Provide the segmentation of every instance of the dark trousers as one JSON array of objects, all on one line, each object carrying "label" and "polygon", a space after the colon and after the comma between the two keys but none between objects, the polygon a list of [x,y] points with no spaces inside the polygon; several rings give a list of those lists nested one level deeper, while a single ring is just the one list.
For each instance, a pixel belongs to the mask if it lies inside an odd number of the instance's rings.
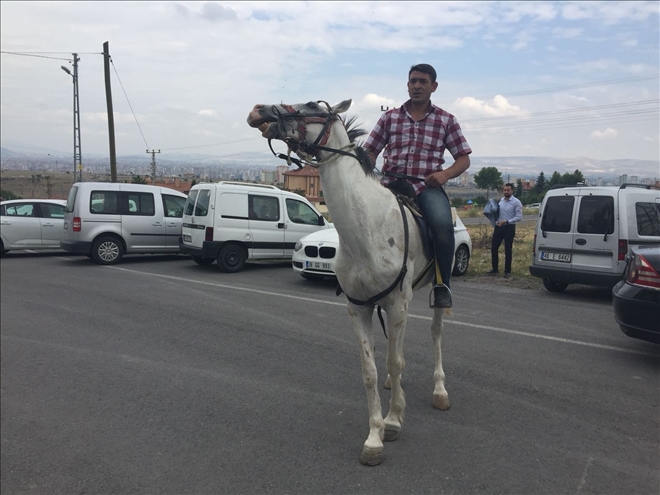
[{"label": "dark trousers", "polygon": [[451,208],[448,198],[444,190],[440,188],[427,187],[417,197],[419,206],[432,233],[435,258],[438,264],[443,283],[449,287],[450,283],[454,253],[455,242]]},{"label": "dark trousers", "polygon": [[515,224],[506,224],[500,227],[496,226],[494,229],[492,240],[491,254],[492,258],[492,268],[497,272],[499,263],[498,251],[502,241],[504,241],[505,249],[505,273],[511,273],[512,257],[512,250],[513,240],[515,236]]}]

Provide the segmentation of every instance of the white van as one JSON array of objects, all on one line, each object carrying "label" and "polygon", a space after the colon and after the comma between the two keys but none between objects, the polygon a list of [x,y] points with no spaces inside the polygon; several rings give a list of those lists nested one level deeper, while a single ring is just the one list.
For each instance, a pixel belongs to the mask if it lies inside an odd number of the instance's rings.
[{"label": "white van", "polygon": [[108,265],[118,263],[125,254],[152,254],[179,253],[179,238],[181,234],[182,218],[186,195],[170,188],[138,184],[87,182],[74,184],[69,191],[65,213],[64,229],[65,233],[60,245],[65,250],[86,255],[99,264]]},{"label": "white van", "polygon": [[193,186],[189,193],[183,217],[182,238],[180,244],[181,251],[192,256],[194,261],[201,265],[209,265],[217,260],[219,269],[225,272],[237,272],[243,268],[247,260],[278,259],[291,259],[296,242],[302,237],[318,230],[333,227],[304,197],[294,193],[281,190],[274,186],[222,181],[217,183],[204,183]]},{"label": "white van", "polygon": [[626,257],[631,247],[650,244],[660,246],[660,190],[646,186],[626,184],[619,187],[590,187],[582,186],[551,189],[544,197],[537,224],[533,247],[532,262],[529,268],[531,275],[542,278],[546,289],[553,292],[561,292],[570,284],[581,284],[608,287],[612,287],[622,278],[626,264]]}]

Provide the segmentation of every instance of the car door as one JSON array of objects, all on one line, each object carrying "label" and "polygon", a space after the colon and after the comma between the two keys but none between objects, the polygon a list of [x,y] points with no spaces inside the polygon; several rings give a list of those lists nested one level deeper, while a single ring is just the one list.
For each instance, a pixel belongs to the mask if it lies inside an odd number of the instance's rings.
[{"label": "car door", "polygon": [[3,236],[8,246],[4,247],[24,248],[37,247],[41,247],[41,222],[38,217],[39,213],[34,203],[27,201],[25,202],[13,203],[6,205],[5,212],[0,221]]},{"label": "car door", "polygon": [[162,194],[162,198],[166,230],[165,245],[166,249],[170,249],[173,251],[179,251],[179,239],[182,233],[182,219],[186,198],[166,194]]},{"label": "car door", "polygon": [[156,202],[154,192],[130,191],[122,191],[120,197],[122,212],[122,234],[127,245],[127,252],[161,252],[165,250],[166,230],[161,201]]},{"label": "car door", "polygon": [[63,228],[65,213],[65,206],[55,203],[48,203],[44,202],[38,204],[40,211],[41,237],[43,247],[60,248],[60,242],[64,237],[64,228]]},{"label": "car door", "polygon": [[293,249],[296,243],[303,237],[325,227],[326,223],[322,216],[306,203],[297,199],[289,198],[285,199],[287,219],[286,217],[285,242],[284,255],[288,257],[293,255]]},{"label": "car door", "polygon": [[250,233],[252,237],[252,251],[251,256],[256,259],[277,258],[282,258],[284,255],[285,233],[285,221],[281,206],[280,197],[276,195],[258,194],[248,194],[248,219]]},{"label": "car door", "polygon": [[549,267],[563,269],[571,269],[572,265],[573,230],[572,226],[574,221],[576,197],[571,194],[547,197],[544,203],[542,215],[540,220],[541,224],[537,238],[536,258],[534,264],[541,267]]},{"label": "car door", "polygon": [[587,194],[588,189],[581,189],[581,193],[578,199],[578,205],[576,229],[573,235],[573,246],[572,267],[576,270],[605,273],[617,273],[618,236],[614,233],[618,230],[618,220],[615,214],[615,204],[613,195],[599,195]]}]

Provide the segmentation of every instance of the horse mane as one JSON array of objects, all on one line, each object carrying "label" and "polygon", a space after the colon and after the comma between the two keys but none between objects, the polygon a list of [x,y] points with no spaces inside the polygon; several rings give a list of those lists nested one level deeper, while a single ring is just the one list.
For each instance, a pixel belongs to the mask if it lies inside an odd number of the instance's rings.
[{"label": "horse mane", "polygon": [[341,121],[345,128],[350,142],[356,144],[355,152],[359,162],[363,169],[365,175],[370,176],[375,178],[374,167],[364,148],[361,147],[362,141],[358,141],[358,138],[369,133],[365,129],[358,127],[357,116],[353,116],[349,118],[345,118],[344,116],[340,116]]}]

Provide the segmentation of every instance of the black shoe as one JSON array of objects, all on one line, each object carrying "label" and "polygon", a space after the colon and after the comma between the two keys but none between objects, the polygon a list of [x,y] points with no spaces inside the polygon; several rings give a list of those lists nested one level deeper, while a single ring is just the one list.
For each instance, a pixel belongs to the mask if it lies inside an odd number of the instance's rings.
[{"label": "black shoe", "polygon": [[498,274],[498,270],[494,269],[489,270],[491,271],[485,272],[489,275],[494,275]]},{"label": "black shoe", "polygon": [[431,308],[452,308],[452,297],[450,289],[446,285],[442,284],[433,287],[432,294],[432,302],[430,305]]},{"label": "black shoe", "polygon": [[504,274],[504,278],[507,279],[511,277],[511,274],[509,272],[505,272]]}]

